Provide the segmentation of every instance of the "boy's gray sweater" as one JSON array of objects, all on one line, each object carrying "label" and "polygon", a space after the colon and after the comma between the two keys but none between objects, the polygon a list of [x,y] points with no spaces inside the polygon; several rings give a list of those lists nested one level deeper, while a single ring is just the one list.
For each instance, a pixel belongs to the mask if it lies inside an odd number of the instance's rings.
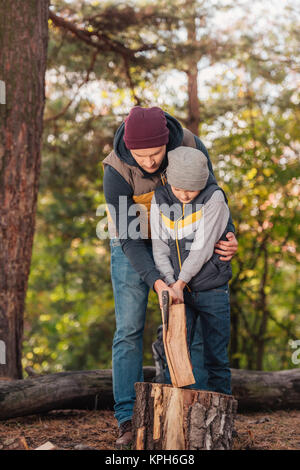
[{"label": "boy's gray sweater", "polygon": [[[215,183],[214,187],[204,189],[196,199],[189,204],[181,204],[172,192],[170,185],[156,190],[152,200],[150,217],[153,252],[154,260],[157,268],[168,285],[179,279],[191,284],[192,290],[204,290],[216,287],[223,284],[232,277],[230,262],[221,261],[214,251],[214,246],[221,238],[225,239],[226,228],[229,220],[230,212],[222,190]],[[170,206],[174,205],[173,214],[169,218],[166,209],[166,203]],[[165,205],[159,207],[160,203]]]}]

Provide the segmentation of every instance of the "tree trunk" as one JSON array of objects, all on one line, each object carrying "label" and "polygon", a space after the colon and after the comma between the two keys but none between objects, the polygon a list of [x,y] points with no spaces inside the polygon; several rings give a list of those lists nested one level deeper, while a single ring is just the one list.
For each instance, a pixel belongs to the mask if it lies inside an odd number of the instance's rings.
[{"label": "tree trunk", "polygon": [[[0,420],[58,409],[101,409],[113,407],[112,378],[112,370],[103,370],[64,372],[20,380],[0,380]],[[300,369],[293,369],[284,371],[268,372],[252,371],[231,369],[232,375],[232,387],[233,393],[239,404],[239,411],[258,410],[293,409],[300,409]],[[144,367],[144,380],[152,383],[155,379],[155,367]]]},{"label": "tree trunk", "polygon": [[233,396],[213,392],[174,388],[170,385],[147,383],[135,383],[136,400],[133,419],[134,439],[134,450],[226,450],[231,449],[233,424],[237,408],[237,402]]},{"label": "tree trunk", "polygon": [[0,339],[2,347],[2,359],[0,363],[0,377],[22,378],[21,352],[23,329],[23,312],[31,259],[40,168],[40,150],[42,131],[42,121],[45,97],[44,90],[44,78],[46,68],[49,0],[41,0],[28,2],[11,0],[0,4],[0,49],[1,53],[0,68],[0,76],[6,87],[6,104],[0,104],[0,250]]},{"label": "tree trunk", "polygon": [[[197,53],[195,54],[190,54],[187,60],[187,67],[188,91],[188,115],[186,123],[187,128],[193,132],[197,137],[199,132],[200,118],[200,111],[198,93],[198,62]],[[186,20],[186,26],[188,38],[188,42],[190,46],[195,46],[197,38],[196,37],[196,31],[195,14],[196,4],[195,0],[187,0],[187,6],[189,13],[190,11],[190,16],[188,20]]]}]

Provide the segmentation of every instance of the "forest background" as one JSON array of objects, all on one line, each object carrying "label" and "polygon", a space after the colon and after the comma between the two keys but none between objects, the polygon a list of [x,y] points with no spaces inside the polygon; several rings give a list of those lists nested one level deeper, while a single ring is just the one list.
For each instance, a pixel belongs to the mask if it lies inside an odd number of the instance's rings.
[{"label": "forest background", "polygon": [[[297,176],[299,153],[299,60],[297,56],[300,10],[293,1],[174,0],[117,2],[70,0],[53,0],[50,7],[48,55],[41,171],[33,252],[26,300],[22,365],[31,366],[38,374],[69,370],[111,368],[111,346],[115,326],[113,294],[111,285],[109,241],[97,238],[97,225],[101,220],[96,210],[104,201],[102,160],[112,149],[114,133],[133,106],[160,106],[199,136],[208,149],[219,184],[227,193],[239,244],[238,254],[233,258],[233,277],[230,284],[232,325],[230,351],[231,366],[236,368],[274,370],[294,368],[293,356],[294,346],[300,337],[299,312],[300,296],[297,281],[299,277],[299,210],[299,170]],[[144,365],[153,365],[151,346],[161,317],[156,295],[151,291],[147,314],[144,347]]]}]

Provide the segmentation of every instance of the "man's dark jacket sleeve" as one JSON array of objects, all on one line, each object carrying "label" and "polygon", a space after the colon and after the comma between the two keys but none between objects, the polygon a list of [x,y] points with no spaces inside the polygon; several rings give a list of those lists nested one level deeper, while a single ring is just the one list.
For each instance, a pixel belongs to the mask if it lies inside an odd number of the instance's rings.
[{"label": "man's dark jacket sleeve", "polygon": [[[104,172],[104,178],[103,183],[106,202],[114,207],[115,214],[111,214],[114,222],[117,228],[122,249],[125,254],[128,258],[133,267],[138,273],[144,282],[152,289],[154,284],[157,279],[163,279],[160,273],[156,268],[154,261],[147,248],[146,241],[142,239],[129,239],[127,233],[124,233],[124,227],[119,224],[120,219],[119,214],[127,214],[131,205],[135,204],[135,203],[132,197],[133,191],[131,187],[121,175],[113,168],[109,165],[106,165]],[[120,207],[119,196],[127,196],[127,207]],[[130,216],[127,215],[127,228],[131,222],[136,219],[136,215]],[[151,239],[148,244],[151,246]]]}]

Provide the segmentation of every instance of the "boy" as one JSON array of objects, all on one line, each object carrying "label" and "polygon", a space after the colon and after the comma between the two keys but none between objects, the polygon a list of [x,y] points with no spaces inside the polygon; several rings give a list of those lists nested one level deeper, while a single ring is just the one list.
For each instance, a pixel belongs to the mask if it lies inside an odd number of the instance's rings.
[{"label": "boy", "polygon": [[[226,228],[230,214],[225,193],[217,184],[215,179],[209,171],[206,157],[200,150],[181,146],[167,153],[169,164],[166,170],[167,183],[155,190],[151,205],[151,232],[154,261],[165,282],[175,290],[177,295],[186,306],[187,328],[187,340],[190,347],[194,333],[197,315],[200,315],[204,344],[204,367],[207,372],[207,389],[221,393],[231,394],[231,377],[227,351],[230,335],[230,310],[228,282],[232,276],[230,261],[221,261],[214,251],[214,244],[221,239],[226,240]],[[198,388],[196,383],[192,388]]]}]

